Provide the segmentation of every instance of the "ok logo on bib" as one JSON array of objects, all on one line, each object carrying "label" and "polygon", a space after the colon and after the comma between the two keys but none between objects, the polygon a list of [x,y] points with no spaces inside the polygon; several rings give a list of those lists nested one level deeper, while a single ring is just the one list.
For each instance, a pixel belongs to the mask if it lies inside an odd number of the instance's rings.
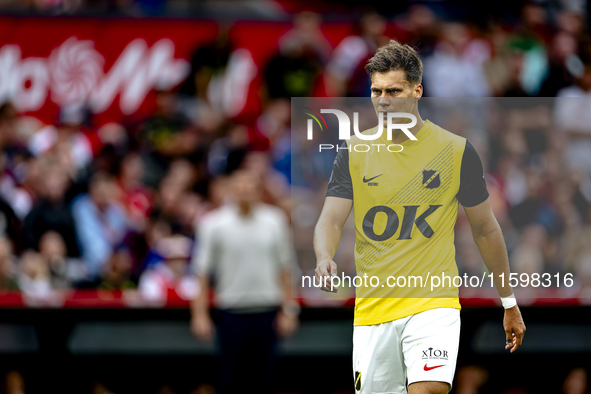
[{"label": "ok logo on bib", "polygon": [[[370,239],[376,241],[384,241],[395,235],[399,227],[399,218],[397,213],[390,207],[381,205],[373,207],[367,212],[363,219],[362,226],[364,234]],[[403,206],[405,210],[403,216],[401,228],[398,240],[410,240],[413,227],[415,225],[424,237],[429,238],[435,233],[425,219],[443,205],[431,205],[417,217],[419,205],[412,205],[410,206]],[[383,213],[387,215],[387,222],[385,228],[381,234],[377,234],[374,230],[374,225],[377,213]]]}]

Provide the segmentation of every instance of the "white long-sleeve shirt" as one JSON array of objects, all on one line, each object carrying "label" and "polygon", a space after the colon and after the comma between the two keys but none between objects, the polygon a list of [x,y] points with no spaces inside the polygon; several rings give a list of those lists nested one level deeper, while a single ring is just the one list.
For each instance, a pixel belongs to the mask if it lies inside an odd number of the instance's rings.
[{"label": "white long-sleeve shirt", "polygon": [[288,219],[285,213],[277,207],[264,204],[255,204],[247,216],[241,214],[237,205],[232,204],[217,209],[207,214],[203,219],[198,230],[196,248],[192,264],[198,275],[213,275],[216,280],[215,303],[221,309],[260,308],[279,306],[282,301],[281,270],[289,268],[293,254]]}]

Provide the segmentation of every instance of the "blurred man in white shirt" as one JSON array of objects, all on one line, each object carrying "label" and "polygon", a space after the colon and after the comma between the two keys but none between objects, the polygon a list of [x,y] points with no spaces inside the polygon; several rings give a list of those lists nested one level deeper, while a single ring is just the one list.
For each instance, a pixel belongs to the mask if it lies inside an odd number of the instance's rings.
[{"label": "blurred man in white shirt", "polygon": [[276,335],[288,336],[297,329],[299,305],[291,299],[290,280],[290,263],[293,256],[288,219],[285,213],[279,208],[259,202],[261,180],[254,172],[239,169],[232,176],[233,203],[218,208],[206,215],[199,226],[197,237],[197,248],[193,263],[200,280],[201,292],[192,305],[192,330],[199,340],[209,341],[213,338],[215,330],[209,309],[209,278],[215,278],[214,303],[218,309],[217,330],[221,362],[221,392],[226,393],[243,391],[248,377],[257,376],[259,393],[270,392],[276,357]]}]

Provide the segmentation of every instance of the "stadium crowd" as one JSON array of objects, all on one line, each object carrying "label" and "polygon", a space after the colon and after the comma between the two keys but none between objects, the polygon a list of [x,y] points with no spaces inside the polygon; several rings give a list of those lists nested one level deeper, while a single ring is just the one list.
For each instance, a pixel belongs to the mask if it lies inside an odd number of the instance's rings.
[{"label": "stadium crowd", "polygon": [[[148,297],[158,298],[177,286],[182,297],[189,298],[198,290],[186,284],[192,272],[188,264],[195,248],[195,234],[204,213],[228,200],[228,175],[238,168],[248,168],[263,180],[265,202],[278,205],[291,215],[291,191],[320,204],[333,161],[319,162],[296,156],[297,170],[291,174],[290,96],[308,96],[320,90],[327,96],[367,96],[369,83],[362,66],[377,47],[393,38],[417,47],[424,63],[425,95],[429,97],[579,97],[575,103],[588,103],[591,90],[591,40],[583,11],[576,8],[549,9],[542,4],[526,3],[516,23],[492,21],[486,26],[476,26],[467,21],[448,21],[426,6],[416,5],[392,21],[375,12],[364,12],[348,36],[333,49],[322,33],[322,15],[308,11],[295,14],[292,28],[277,41],[277,53],[261,68],[265,81],[261,115],[247,123],[227,119],[218,107],[220,92],[207,87],[213,75],[226,67],[233,45],[223,37],[194,51],[190,77],[175,90],[157,92],[157,111],[143,120],[95,126],[92,115],[83,106],[63,107],[54,125],[46,125],[16,112],[9,102],[0,107],[0,136],[1,154],[0,203],[2,237],[0,241],[0,287],[4,290],[20,290],[34,297],[44,297],[54,289],[85,288],[120,289],[140,287]],[[582,287],[591,283],[591,250],[589,246],[591,186],[591,123],[568,115],[569,108],[559,108],[558,101],[509,111],[502,121],[476,129],[456,116],[443,126],[470,139],[484,159],[493,206],[506,235],[511,261],[516,272],[574,272]],[[464,217],[459,217],[457,230],[458,260],[461,272],[481,272],[482,266]],[[292,220],[296,245],[303,243],[314,222],[300,205]],[[309,259],[309,252],[300,250],[299,259]]]}]

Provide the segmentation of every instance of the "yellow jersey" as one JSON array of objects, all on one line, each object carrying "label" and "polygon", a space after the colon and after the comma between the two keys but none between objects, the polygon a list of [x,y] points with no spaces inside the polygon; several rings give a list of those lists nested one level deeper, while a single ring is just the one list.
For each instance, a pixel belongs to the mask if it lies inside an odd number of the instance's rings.
[{"label": "yellow jersey", "polygon": [[[459,203],[467,207],[478,205],[488,198],[481,160],[472,145],[464,138],[449,132],[427,120],[416,135],[417,141],[408,139],[397,145],[386,139],[386,132],[373,141],[361,140],[354,135],[339,148],[334,164],[326,196],[352,199],[356,231],[355,260],[358,277],[365,277],[363,284],[356,283],[356,296],[354,325],[374,325],[394,320],[435,308],[449,307],[460,309],[457,287],[451,279],[459,274],[455,260],[454,231]],[[434,276],[444,279],[435,288]],[[366,130],[363,134],[375,134],[376,128]]]}]

